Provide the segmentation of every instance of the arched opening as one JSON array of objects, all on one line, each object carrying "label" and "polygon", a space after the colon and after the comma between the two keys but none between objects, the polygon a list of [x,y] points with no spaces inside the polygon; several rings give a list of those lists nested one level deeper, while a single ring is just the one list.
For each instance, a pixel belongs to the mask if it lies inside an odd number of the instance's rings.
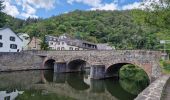
[{"label": "arched opening", "polygon": [[54,64],[55,60],[54,59],[50,59],[48,60],[44,63],[44,67],[45,69],[49,69],[53,70],[54,68]]},{"label": "arched opening", "polygon": [[144,69],[140,68],[140,67],[133,64],[125,63],[116,63],[118,64],[111,65],[106,71],[107,78],[108,77],[114,77],[118,78],[119,82],[120,87],[121,85],[121,89],[122,89],[129,93],[133,95],[137,95],[139,93],[149,85],[149,79],[148,75]]},{"label": "arched opening", "polygon": [[85,66],[87,65],[86,61],[79,59],[75,59],[77,60],[73,60],[68,63],[68,68],[70,72],[78,72],[85,71],[85,68],[89,66]]},{"label": "arched opening", "polygon": [[129,64],[130,63],[119,63],[109,66],[107,70],[106,71],[106,76],[107,78],[112,77],[118,77],[119,75],[119,71],[122,66]]}]

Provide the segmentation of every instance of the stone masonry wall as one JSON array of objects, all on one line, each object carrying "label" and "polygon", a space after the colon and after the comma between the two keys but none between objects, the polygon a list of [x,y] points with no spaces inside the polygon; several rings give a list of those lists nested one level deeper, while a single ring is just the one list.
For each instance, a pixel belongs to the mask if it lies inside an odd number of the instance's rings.
[{"label": "stone masonry wall", "polygon": [[22,70],[36,69],[40,69],[40,65],[42,64],[42,59],[38,56],[37,56],[34,54],[27,53],[21,52],[17,53],[0,53],[0,71],[7,71]]},{"label": "stone masonry wall", "polygon": [[[0,71],[22,70],[35,69],[39,69],[43,68],[41,66],[45,60],[52,59],[53,59],[57,62],[62,60],[63,61],[67,64],[71,61],[73,60],[80,59],[85,61],[91,65],[95,65],[94,64],[99,62],[103,65],[105,65],[105,70],[112,65],[119,63],[129,63],[137,65],[144,69],[150,78],[154,77],[155,78],[156,78],[161,75],[161,71],[158,64],[160,57],[160,52],[158,51],[135,50],[121,50],[103,51],[99,51],[93,50],[95,51],[27,51],[16,53],[0,53]],[[43,58],[44,56],[44,60]]]},{"label": "stone masonry wall", "polygon": [[161,100],[162,93],[167,81],[168,80],[170,76],[166,75],[159,77],[158,79],[153,82],[144,90],[137,96],[138,97],[134,99],[136,100]]}]

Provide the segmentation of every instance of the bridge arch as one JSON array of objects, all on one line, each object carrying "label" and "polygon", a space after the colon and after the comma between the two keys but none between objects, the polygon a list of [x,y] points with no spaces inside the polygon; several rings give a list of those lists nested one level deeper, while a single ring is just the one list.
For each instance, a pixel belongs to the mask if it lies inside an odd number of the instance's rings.
[{"label": "bridge arch", "polygon": [[106,72],[106,77],[111,77],[120,75],[119,74],[120,68],[121,68],[125,65],[130,64],[137,66],[142,69],[143,69],[143,70],[151,81],[151,76],[148,71],[145,67],[144,65],[136,64],[138,63],[128,62],[118,62],[116,63],[110,64],[110,65],[106,67],[105,74]]},{"label": "bridge arch", "polygon": [[50,59],[46,59],[44,62],[44,69],[54,69],[54,65],[55,59],[49,58]]},{"label": "bridge arch", "polygon": [[67,66],[69,71],[70,70],[72,72],[76,72],[83,71],[87,68],[90,67],[90,63],[83,57],[74,57],[72,58],[67,61]]},{"label": "bridge arch", "polygon": [[73,72],[75,72],[84,71],[86,66],[89,65],[88,62],[84,61],[86,60],[79,59],[75,59],[67,63],[68,69]]}]

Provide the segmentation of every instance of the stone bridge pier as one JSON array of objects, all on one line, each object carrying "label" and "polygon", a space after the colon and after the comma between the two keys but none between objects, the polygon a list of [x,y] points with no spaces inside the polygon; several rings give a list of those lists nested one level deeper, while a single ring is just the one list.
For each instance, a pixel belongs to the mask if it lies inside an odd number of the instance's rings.
[{"label": "stone bridge pier", "polygon": [[128,64],[132,64],[138,66],[144,70],[150,79],[154,79],[158,77],[162,74],[161,71],[159,64],[159,61],[161,57],[161,53],[157,51],[134,50],[115,50],[113,51],[51,51],[39,54],[37,55],[43,55],[44,59],[43,61],[44,69],[47,69],[51,67],[51,69],[54,69],[54,72],[60,73],[67,72],[76,72],[83,71],[88,68],[90,69],[90,78],[95,79],[101,79],[109,77],[112,77],[119,74],[119,70],[123,65]]}]

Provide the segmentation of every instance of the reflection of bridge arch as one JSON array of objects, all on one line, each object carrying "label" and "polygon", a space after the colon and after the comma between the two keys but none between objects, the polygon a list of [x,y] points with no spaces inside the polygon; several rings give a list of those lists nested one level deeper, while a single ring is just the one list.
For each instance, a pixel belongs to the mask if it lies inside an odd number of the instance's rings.
[{"label": "reflection of bridge arch", "polygon": [[70,86],[75,89],[78,90],[86,90],[90,88],[90,86],[84,82],[84,77],[81,73],[79,74],[71,73],[73,74],[69,74],[67,77],[67,82],[69,85]]},{"label": "reflection of bridge arch", "polygon": [[146,70],[146,67],[144,65],[136,64],[132,62],[120,62],[118,63],[111,64],[107,67],[106,68],[106,77],[110,77],[117,76],[119,75],[119,71],[121,67],[125,65],[130,64],[137,66],[142,69],[143,69],[144,73],[145,72],[149,79],[151,79],[150,74],[148,70],[147,68]]},{"label": "reflection of bridge arch", "polygon": [[[108,92],[113,96],[118,99],[122,100],[126,100],[128,98],[130,100],[131,100],[136,96],[134,95],[129,93],[123,89],[120,85],[118,81],[108,80],[106,80],[105,83],[105,87]],[[122,94],[125,96],[120,95]]]}]

